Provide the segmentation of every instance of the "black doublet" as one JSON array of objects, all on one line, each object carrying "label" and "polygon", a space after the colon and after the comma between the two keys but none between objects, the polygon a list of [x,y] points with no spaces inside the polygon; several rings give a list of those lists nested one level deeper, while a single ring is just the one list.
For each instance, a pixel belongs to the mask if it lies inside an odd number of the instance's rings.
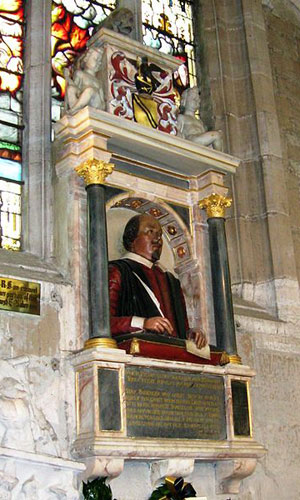
[{"label": "black doublet", "polygon": [[[122,259],[113,261],[108,264],[118,267],[121,274],[122,286],[122,292],[120,295],[117,312],[118,316],[137,316],[147,318],[161,316],[161,314],[137,276],[151,289],[151,286],[142,268],[142,265],[130,259]],[[185,315],[181,298],[181,288],[179,280],[174,277],[171,273],[166,272],[166,274],[173,305],[173,310],[178,334],[180,338],[186,338],[185,325]]]}]

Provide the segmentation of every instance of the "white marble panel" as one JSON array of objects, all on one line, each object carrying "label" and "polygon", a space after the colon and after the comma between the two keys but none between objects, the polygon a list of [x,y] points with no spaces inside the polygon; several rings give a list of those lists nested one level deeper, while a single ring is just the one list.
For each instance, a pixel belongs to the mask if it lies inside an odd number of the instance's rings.
[{"label": "white marble panel", "polygon": [[86,432],[90,432],[94,427],[94,422],[95,414],[94,407],[95,409],[96,400],[95,402],[96,394],[94,384],[95,383],[94,376],[94,370],[92,365],[91,367],[84,370],[79,371],[77,374],[77,384],[78,418],[78,432],[81,434]]}]

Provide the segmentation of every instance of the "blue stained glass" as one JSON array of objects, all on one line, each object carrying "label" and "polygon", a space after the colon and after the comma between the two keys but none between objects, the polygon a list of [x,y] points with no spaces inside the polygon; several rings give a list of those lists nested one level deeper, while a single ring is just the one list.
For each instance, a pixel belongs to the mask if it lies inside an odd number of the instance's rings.
[{"label": "blue stained glass", "polygon": [[16,162],[11,160],[0,158],[0,177],[12,180],[21,181],[22,177],[22,168],[21,163]]}]

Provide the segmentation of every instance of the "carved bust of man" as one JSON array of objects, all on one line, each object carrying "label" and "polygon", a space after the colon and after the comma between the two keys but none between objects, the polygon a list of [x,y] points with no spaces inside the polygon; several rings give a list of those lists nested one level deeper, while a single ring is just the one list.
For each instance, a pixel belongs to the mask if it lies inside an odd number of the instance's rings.
[{"label": "carved bust of man", "polygon": [[183,293],[179,281],[173,274],[163,271],[157,263],[160,257],[163,243],[162,236],[162,229],[159,222],[153,217],[147,214],[133,216],[126,225],[123,236],[123,243],[127,252],[122,259],[110,262],[109,269],[109,285],[111,316],[111,330],[114,337],[122,334],[139,330],[149,331],[176,337],[193,339],[198,347],[203,347],[206,343],[205,335],[200,331],[191,331],[189,327]]}]

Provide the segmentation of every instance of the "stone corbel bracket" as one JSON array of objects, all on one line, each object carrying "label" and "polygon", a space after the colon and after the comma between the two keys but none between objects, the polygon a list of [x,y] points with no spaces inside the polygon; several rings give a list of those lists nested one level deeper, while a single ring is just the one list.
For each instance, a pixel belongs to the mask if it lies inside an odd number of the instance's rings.
[{"label": "stone corbel bracket", "polygon": [[82,472],[79,477],[79,482],[88,480],[90,481],[99,477],[108,477],[110,480],[118,476],[123,472],[124,466],[124,459],[120,458],[104,457],[93,456],[91,457],[87,457],[82,460],[85,463],[86,467],[85,471]]},{"label": "stone corbel bracket", "polygon": [[238,494],[240,486],[242,480],[251,475],[254,471],[256,467],[257,461],[255,458],[250,458],[246,459],[241,459],[224,461],[216,463],[216,494],[223,494],[227,493],[232,494]]},{"label": "stone corbel bracket", "polygon": [[184,478],[193,473],[195,460],[191,459],[180,458],[178,459],[174,458],[174,459],[165,460],[161,460],[151,463],[150,469],[151,483],[153,488],[157,487],[160,483],[164,481],[167,476],[183,477]]}]

